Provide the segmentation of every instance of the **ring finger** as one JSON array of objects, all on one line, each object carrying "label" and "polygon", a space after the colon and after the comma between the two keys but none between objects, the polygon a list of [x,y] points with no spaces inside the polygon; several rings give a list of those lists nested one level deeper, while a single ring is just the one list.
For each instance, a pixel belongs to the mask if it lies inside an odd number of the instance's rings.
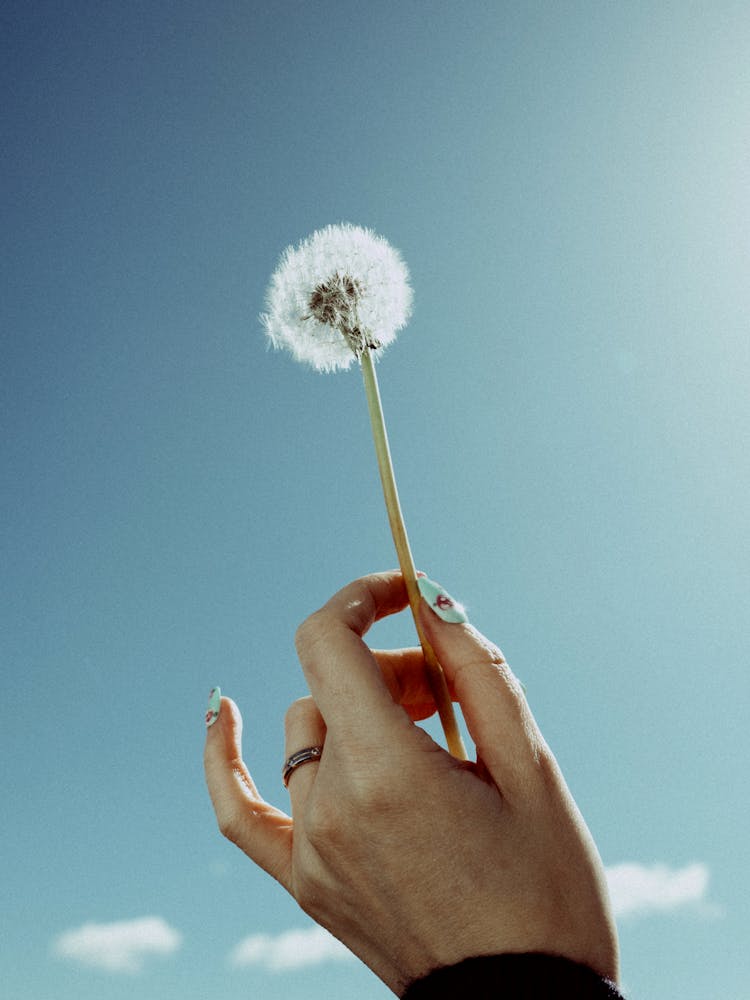
[{"label": "ring finger", "polygon": [[[293,702],[285,716],[285,753],[287,762],[293,755],[310,748],[322,748],[325,741],[326,729],[324,721],[312,697],[308,696]],[[293,815],[300,815],[316,777],[319,765],[319,758],[314,758],[298,765],[289,772],[286,780],[291,802]]]}]

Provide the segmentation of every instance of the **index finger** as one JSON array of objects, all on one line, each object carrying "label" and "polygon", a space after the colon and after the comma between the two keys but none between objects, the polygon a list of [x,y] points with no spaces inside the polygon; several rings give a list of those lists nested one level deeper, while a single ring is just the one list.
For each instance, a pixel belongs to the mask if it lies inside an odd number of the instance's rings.
[{"label": "index finger", "polygon": [[360,741],[369,733],[382,742],[386,730],[408,721],[406,714],[394,701],[374,656],[362,638],[375,621],[402,610],[408,603],[406,588],[400,571],[367,575],[345,586],[298,628],[296,638],[297,652],[311,693],[325,721],[330,736],[336,732],[355,733]]}]

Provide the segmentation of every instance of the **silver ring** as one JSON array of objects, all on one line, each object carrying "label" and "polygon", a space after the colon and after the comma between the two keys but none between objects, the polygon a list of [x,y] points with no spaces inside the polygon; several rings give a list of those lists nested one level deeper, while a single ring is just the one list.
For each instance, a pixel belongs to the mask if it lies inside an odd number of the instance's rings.
[{"label": "silver ring", "polygon": [[284,786],[288,787],[290,776],[294,769],[303,764],[310,762],[316,762],[320,760],[323,749],[323,745],[318,745],[299,750],[290,756],[286,761],[283,768],[282,775]]}]

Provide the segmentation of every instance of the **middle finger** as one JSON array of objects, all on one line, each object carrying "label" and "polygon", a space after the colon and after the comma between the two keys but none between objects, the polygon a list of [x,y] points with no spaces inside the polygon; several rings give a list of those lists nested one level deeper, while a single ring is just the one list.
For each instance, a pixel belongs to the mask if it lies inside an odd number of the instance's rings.
[{"label": "middle finger", "polygon": [[368,741],[382,743],[407,721],[403,712],[394,701],[375,657],[362,638],[374,622],[385,616],[402,610],[407,604],[406,590],[400,572],[391,572],[364,577],[343,588],[298,629],[296,641],[298,654],[312,695],[331,733],[337,732],[345,736],[355,735],[360,743]]}]

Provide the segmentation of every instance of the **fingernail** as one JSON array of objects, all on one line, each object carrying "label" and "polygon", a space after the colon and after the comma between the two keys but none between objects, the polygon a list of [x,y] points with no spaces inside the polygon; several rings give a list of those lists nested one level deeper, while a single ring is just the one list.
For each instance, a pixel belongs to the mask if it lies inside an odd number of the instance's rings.
[{"label": "fingernail", "polygon": [[468,617],[463,606],[448,594],[440,585],[426,577],[418,577],[417,584],[422,596],[436,614],[444,621],[450,623],[463,623],[468,622]]},{"label": "fingernail", "polygon": [[205,718],[206,725],[209,729],[218,720],[221,704],[221,688],[217,687],[212,688],[209,696],[208,707]]}]

